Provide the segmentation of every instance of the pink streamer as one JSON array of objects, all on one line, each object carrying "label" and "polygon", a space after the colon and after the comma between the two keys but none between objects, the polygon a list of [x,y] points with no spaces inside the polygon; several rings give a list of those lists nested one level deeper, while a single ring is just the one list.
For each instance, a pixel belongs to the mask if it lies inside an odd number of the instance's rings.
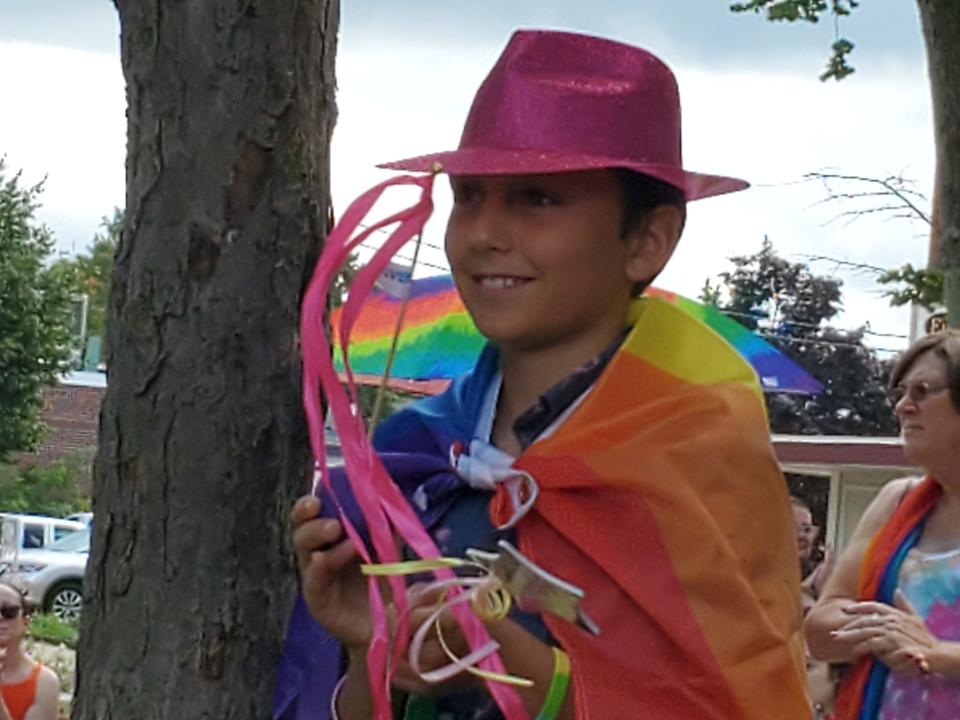
[{"label": "pink streamer", "polygon": [[[315,460],[315,487],[320,482],[334,495],[329,477],[324,438],[324,418],[320,392],[327,400],[339,437],[349,484],[369,530],[372,548],[368,548],[341,509],[340,515],[347,535],[355,544],[364,562],[394,563],[399,560],[398,537],[422,559],[439,558],[439,551],[382,464],[367,437],[357,401],[356,387],[348,356],[350,335],[363,303],[386,266],[400,248],[422,230],[433,209],[431,194],[434,175],[394,177],[365,192],[350,205],[327,239],[302,303],[301,334],[303,361],[303,397],[311,445]],[[375,577],[368,578],[373,631],[367,660],[375,720],[391,720],[389,692],[393,669],[407,645],[409,605],[404,580],[396,576],[388,578],[398,617],[392,660],[388,668],[390,641],[384,601]],[[340,337],[347,388],[342,386],[332,363],[331,347],[323,326],[328,293],[336,273],[350,255],[371,233],[390,225],[398,225],[367,265],[357,273],[340,317]],[[421,188],[419,202],[352,235],[387,188],[409,184]],[[489,649],[491,641],[482,623],[465,604],[457,603],[451,607],[472,650]],[[487,686],[507,720],[530,720],[515,689],[490,681]],[[485,656],[478,664],[484,669],[502,674],[506,671],[497,653]],[[446,569],[435,572],[439,580],[454,578],[453,571]]]}]

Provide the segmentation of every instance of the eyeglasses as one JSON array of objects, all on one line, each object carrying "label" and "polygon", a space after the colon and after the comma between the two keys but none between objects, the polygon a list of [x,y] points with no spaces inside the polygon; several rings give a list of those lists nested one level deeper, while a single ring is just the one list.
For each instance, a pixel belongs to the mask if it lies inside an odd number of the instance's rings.
[{"label": "eyeglasses", "polygon": [[795,526],[795,534],[810,538],[816,537],[820,530],[819,525],[806,524],[803,524]]},{"label": "eyeglasses", "polygon": [[0,608],[0,618],[10,620],[20,617],[23,611],[23,607],[18,605],[2,605]]},{"label": "eyeglasses", "polygon": [[950,387],[946,384],[934,384],[923,381],[906,386],[901,384],[891,389],[889,396],[892,405],[895,406],[906,397],[910,397],[916,404],[921,404],[931,396],[941,393]]}]

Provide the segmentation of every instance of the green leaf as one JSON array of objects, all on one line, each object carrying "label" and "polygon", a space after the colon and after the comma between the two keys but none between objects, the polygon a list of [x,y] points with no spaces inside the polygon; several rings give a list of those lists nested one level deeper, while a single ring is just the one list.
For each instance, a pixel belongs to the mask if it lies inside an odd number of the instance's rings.
[{"label": "green leaf", "polygon": [[67,277],[46,266],[55,241],[48,228],[36,222],[34,216],[43,182],[25,188],[21,182],[21,174],[7,175],[4,161],[0,158],[0,259],[0,351],[0,461],[17,451],[30,449],[40,438],[43,429],[37,417],[43,388],[53,383],[58,373],[65,368],[70,349],[69,313],[71,289]]},{"label": "green leaf", "polygon": [[845,38],[841,38],[834,42],[832,46],[833,54],[829,60],[826,69],[820,76],[821,81],[832,79],[839,81],[855,72],[855,68],[848,64],[847,57],[854,48],[854,44]]}]

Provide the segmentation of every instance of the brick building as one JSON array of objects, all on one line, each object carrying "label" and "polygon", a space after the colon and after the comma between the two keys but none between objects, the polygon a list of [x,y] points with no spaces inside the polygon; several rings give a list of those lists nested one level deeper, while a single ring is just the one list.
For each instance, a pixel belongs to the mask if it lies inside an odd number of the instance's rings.
[{"label": "brick building", "polygon": [[80,458],[92,458],[97,446],[100,407],[106,387],[106,375],[98,372],[75,372],[62,377],[57,385],[44,391],[43,404],[40,416],[49,429],[41,444],[35,451],[20,455],[17,459],[19,463],[28,464],[36,463],[46,465],[62,460]]}]

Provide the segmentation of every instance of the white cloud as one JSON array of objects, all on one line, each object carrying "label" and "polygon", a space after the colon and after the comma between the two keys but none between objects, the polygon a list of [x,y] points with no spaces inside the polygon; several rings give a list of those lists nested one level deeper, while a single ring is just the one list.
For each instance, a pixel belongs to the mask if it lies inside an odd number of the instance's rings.
[{"label": "white cloud", "polygon": [[[839,84],[823,84],[814,78],[766,73],[719,74],[681,68],[678,73],[684,105],[685,160],[693,169],[736,173],[755,184],[746,192],[693,205],[684,239],[661,283],[685,294],[697,293],[705,277],[728,267],[727,256],[754,253],[768,234],[778,252],[792,261],[804,261],[812,255],[886,267],[925,263],[927,243],[922,224],[865,216],[851,223],[836,219],[843,207],[820,204],[826,194],[818,183],[796,183],[806,173],[830,168],[853,174],[878,177],[904,172],[929,196],[934,165],[928,90],[911,74],[890,72],[881,80],[856,79]],[[837,320],[840,326],[856,326],[868,322],[875,331],[906,334],[907,311],[890,309],[872,275],[850,273],[828,262],[813,263],[813,271],[826,275],[838,270],[844,282],[845,314]],[[905,341],[878,337],[874,342],[881,347],[902,346]]]},{"label": "white cloud", "polygon": [[8,170],[23,169],[25,180],[34,182],[46,177],[41,217],[54,226],[63,249],[83,250],[96,230],[102,217],[111,213],[113,207],[124,205],[125,101],[119,58],[103,54],[31,44],[0,42],[0,67],[18,69],[4,72],[4,93],[7,99],[16,98],[16,102],[7,104],[0,116],[0,153],[6,153]]},{"label": "white cloud", "polygon": [[[791,74],[767,67],[746,71],[680,64],[676,68],[683,101],[685,162],[693,170],[737,175],[755,183],[748,192],[692,204],[686,235],[659,284],[695,296],[705,279],[728,268],[728,256],[755,252],[766,233],[780,253],[794,261],[817,254],[885,266],[925,262],[926,242],[919,227],[867,217],[852,224],[830,222],[836,211],[817,204],[824,196],[816,184],[795,184],[804,173],[830,167],[857,174],[884,175],[903,171],[928,191],[934,165],[928,90],[919,65],[889,63],[839,84],[820,84],[812,67],[807,74]],[[16,111],[0,113],[0,152],[6,152],[9,168],[24,168],[28,181],[49,175],[41,217],[53,226],[65,248],[82,249],[114,205],[123,205],[125,122],[123,83],[118,56],[22,43],[0,42],[0,66],[19,70],[5,74],[5,97],[17,99]],[[500,50],[504,40],[455,48],[408,37],[391,44],[344,32],[338,54],[339,116],[332,153],[335,208],[342,212],[349,200],[388,175],[373,166],[380,162],[455,146],[474,91]],[[844,274],[847,312],[839,324],[853,326],[869,320],[884,332],[906,332],[905,313],[888,310],[871,278]],[[431,245],[441,245],[448,204],[445,182],[439,181],[436,212],[424,238]],[[427,248],[424,257],[430,264],[443,265],[442,252]],[[818,263],[815,272],[832,272],[830,264]]]},{"label": "white cloud", "polygon": [[[767,234],[780,254],[795,262],[816,255],[889,267],[908,261],[923,264],[926,257],[926,241],[920,226],[868,216],[850,224],[833,220],[842,209],[820,204],[826,194],[816,182],[797,183],[805,173],[831,168],[855,174],[882,177],[903,171],[929,193],[934,166],[927,89],[914,74],[904,71],[824,85],[816,77],[772,72],[719,72],[684,66],[676,68],[682,96],[685,164],[692,170],[745,177],[755,185],[748,192],[692,203],[685,237],[659,283],[675,291],[696,297],[705,279],[729,268],[728,257],[756,252]],[[337,208],[388,175],[372,168],[378,162],[455,147],[473,92],[499,52],[499,46],[475,47],[460,55],[423,45],[408,45],[401,56],[385,48],[355,51],[343,46],[338,63],[340,116],[334,140],[333,171]],[[852,327],[868,322],[877,331],[906,334],[906,312],[889,308],[873,278],[838,269],[845,282],[845,312],[837,324]],[[444,220],[449,207],[443,182],[438,182],[437,209],[424,237],[428,243],[441,246]],[[820,262],[813,265],[814,272],[832,274],[837,264]],[[443,264],[442,253],[427,249],[427,262]],[[876,338],[879,347],[900,346],[903,340]]]}]

